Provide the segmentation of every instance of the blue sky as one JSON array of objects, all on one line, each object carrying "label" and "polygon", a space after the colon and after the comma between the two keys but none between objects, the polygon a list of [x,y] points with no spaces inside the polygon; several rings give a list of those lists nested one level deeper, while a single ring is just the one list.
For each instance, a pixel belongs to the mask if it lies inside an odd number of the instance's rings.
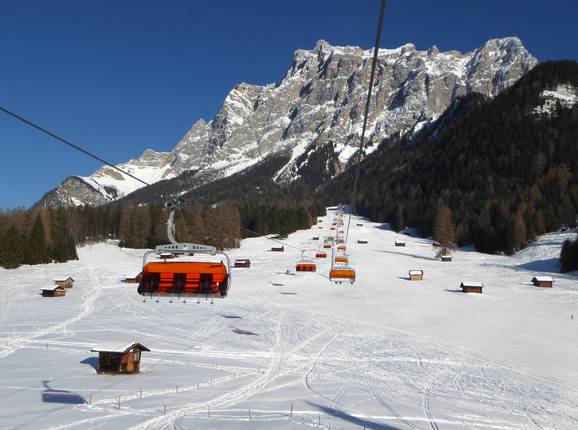
[{"label": "blue sky", "polygon": [[[89,1],[67,0],[20,0],[0,2],[0,105],[13,110],[115,163],[137,157],[147,148],[168,152],[198,118],[212,119],[230,89],[241,81],[260,84],[279,81],[291,63],[293,52],[299,48],[311,48],[319,38],[331,43],[371,47],[374,37],[379,0],[295,0],[280,2],[260,0],[107,0]],[[457,1],[389,0],[386,11],[381,47],[395,47],[410,41],[421,50],[434,44],[443,50],[455,49],[469,51],[483,44],[487,39],[512,35],[520,37],[531,53],[541,60],[578,58],[578,0],[527,1],[515,0]],[[0,115],[0,141],[3,154],[0,172],[0,209],[31,205],[63,179],[71,175],[88,175],[99,167],[98,163],[56,143],[7,117]]]}]

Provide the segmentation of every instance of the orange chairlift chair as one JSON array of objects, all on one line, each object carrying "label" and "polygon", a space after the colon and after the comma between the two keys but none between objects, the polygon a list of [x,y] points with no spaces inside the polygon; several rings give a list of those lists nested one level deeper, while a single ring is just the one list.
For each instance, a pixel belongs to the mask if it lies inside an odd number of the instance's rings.
[{"label": "orange chairlift chair", "polygon": [[[154,250],[147,251],[143,257],[142,277],[138,287],[138,293],[146,297],[161,296],[180,297],[185,301],[187,297],[223,298],[227,296],[231,281],[230,258],[223,252],[218,252],[215,247],[201,244],[179,243],[174,239],[174,218],[176,209],[184,203],[180,200],[167,204],[171,209],[167,225],[167,232],[170,244],[157,246]],[[198,254],[214,256],[221,255],[220,261],[203,261],[186,257],[193,257]],[[154,253],[158,258],[148,262],[148,258]],[[166,258],[167,253],[175,257],[169,262]]]}]

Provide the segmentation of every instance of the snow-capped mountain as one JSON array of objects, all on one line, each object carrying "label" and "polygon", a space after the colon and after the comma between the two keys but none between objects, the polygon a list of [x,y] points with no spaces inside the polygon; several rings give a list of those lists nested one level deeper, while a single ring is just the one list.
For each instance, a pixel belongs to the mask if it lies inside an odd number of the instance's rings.
[{"label": "snow-capped mountain", "polygon": [[[352,46],[333,46],[321,39],[312,50],[296,50],[290,69],[278,83],[262,86],[240,83],[229,93],[215,118],[208,122],[198,120],[170,153],[159,153],[148,150],[139,158],[120,165],[124,169],[150,183],[175,177],[189,171],[187,186],[180,193],[192,190],[203,183],[232,175],[270,156],[283,152],[289,154],[288,162],[273,177],[278,182],[292,181],[306,174],[309,160],[323,151],[327,172],[339,173],[346,165],[358,147],[371,64],[372,49],[366,50]],[[435,46],[426,51],[418,51],[412,43],[393,49],[379,49],[376,81],[372,90],[368,134],[368,152],[372,151],[383,138],[420,127],[438,117],[457,97],[473,92],[492,97],[515,82],[538,62],[516,37],[490,40],[478,49],[464,54],[457,51],[440,52]],[[99,204],[119,198],[141,187],[140,183],[105,166],[89,177],[71,177],[41,199],[43,205]]]}]

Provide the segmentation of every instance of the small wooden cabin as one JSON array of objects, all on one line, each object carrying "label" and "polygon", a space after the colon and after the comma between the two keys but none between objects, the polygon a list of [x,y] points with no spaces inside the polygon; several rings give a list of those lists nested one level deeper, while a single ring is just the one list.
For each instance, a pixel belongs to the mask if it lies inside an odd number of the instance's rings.
[{"label": "small wooden cabin", "polygon": [[442,255],[441,257],[441,261],[444,262],[451,262],[452,260],[452,256],[450,255]]},{"label": "small wooden cabin", "polygon": [[271,252],[284,252],[284,246],[280,246],[282,247],[271,247]]},{"label": "small wooden cabin", "polygon": [[358,239],[357,242],[359,244],[368,244],[368,240],[366,240]]},{"label": "small wooden cabin", "polygon": [[327,258],[327,253],[325,252],[318,251],[315,256],[317,258]]},{"label": "small wooden cabin", "polygon": [[406,246],[406,242],[402,240],[395,240],[395,246],[398,247],[404,247]]},{"label": "small wooden cabin", "polygon": [[332,247],[331,243],[327,243],[327,242],[323,244],[323,248],[326,249],[330,249]]},{"label": "small wooden cabin", "polygon": [[419,281],[423,280],[423,270],[409,270],[409,279],[412,281]]},{"label": "small wooden cabin", "polygon": [[460,286],[461,287],[463,292],[466,293],[477,293],[481,294],[482,292],[483,287],[483,283],[479,282],[463,281]]},{"label": "small wooden cabin", "polygon": [[313,235],[312,240],[319,240],[319,236],[314,236]]},{"label": "small wooden cabin", "polygon": [[137,342],[128,343],[118,342],[107,342],[94,347],[91,351],[99,353],[97,374],[125,374],[138,373],[140,370],[140,360],[142,351],[149,351],[151,350]]},{"label": "small wooden cabin", "polygon": [[335,258],[335,263],[344,264],[348,264],[348,257],[346,256],[338,256],[336,257]]},{"label": "small wooden cabin", "polygon": [[65,296],[66,291],[65,287],[59,286],[53,286],[55,287],[50,287],[41,289],[41,293],[42,297],[56,297]]},{"label": "small wooden cabin", "polygon": [[60,279],[56,279],[55,278],[54,283],[56,286],[60,286],[66,288],[72,288],[74,284],[75,280],[71,277],[67,277],[67,278]]},{"label": "small wooden cabin", "polygon": [[234,267],[237,268],[250,268],[251,263],[249,259],[236,259],[234,262]]},{"label": "small wooden cabin", "polygon": [[142,272],[140,272],[140,273],[133,277],[128,277],[128,276],[123,279],[122,282],[127,283],[133,284],[134,283],[140,283],[140,281],[142,277]]},{"label": "small wooden cabin", "polygon": [[364,226],[362,225],[364,224],[360,223],[355,224],[359,227]]},{"label": "small wooden cabin", "polygon": [[342,243],[343,244],[338,244],[337,246],[337,250],[340,251],[346,251],[346,245]]},{"label": "small wooden cabin", "polygon": [[554,281],[552,277],[548,276],[535,276],[532,280],[532,282],[535,286],[543,288],[551,288],[553,287],[553,283]]}]

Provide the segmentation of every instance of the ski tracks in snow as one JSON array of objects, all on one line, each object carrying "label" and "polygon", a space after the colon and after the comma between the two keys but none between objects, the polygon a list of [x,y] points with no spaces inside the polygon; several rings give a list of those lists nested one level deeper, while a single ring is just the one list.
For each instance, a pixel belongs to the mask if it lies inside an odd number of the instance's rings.
[{"label": "ski tracks in snow", "polygon": [[34,333],[24,336],[12,336],[4,342],[3,348],[0,352],[0,360],[12,354],[16,351],[25,347],[29,342],[53,333],[60,332],[67,333],[69,326],[81,320],[94,311],[95,304],[101,295],[102,289],[96,273],[93,267],[89,265],[85,265],[86,270],[89,274],[90,289],[87,298],[83,297],[80,306],[74,310],[78,312],[68,319],[43,329],[36,329]]}]

